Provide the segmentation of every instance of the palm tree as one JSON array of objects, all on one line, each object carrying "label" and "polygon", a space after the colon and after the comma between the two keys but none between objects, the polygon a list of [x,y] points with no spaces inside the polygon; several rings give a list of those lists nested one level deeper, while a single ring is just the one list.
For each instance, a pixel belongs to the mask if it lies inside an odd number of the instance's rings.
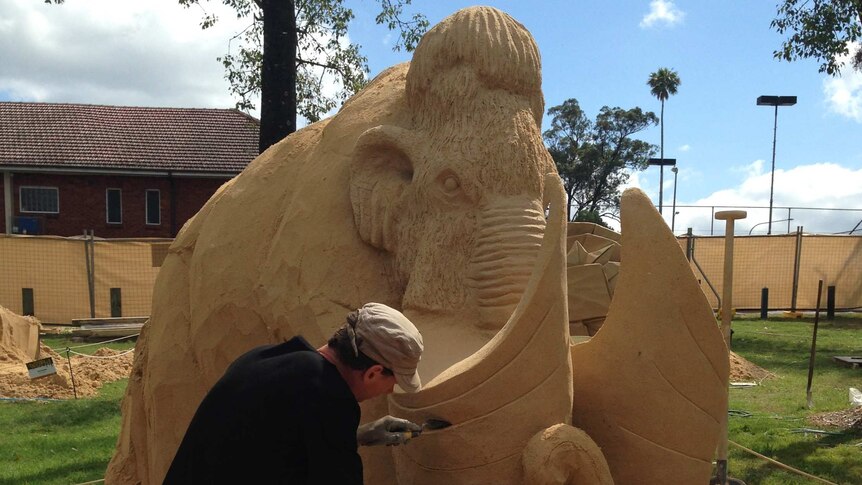
[{"label": "palm tree", "polygon": [[[651,94],[661,101],[661,110],[660,123],[661,129],[660,156],[663,161],[664,157],[664,103],[670,96],[677,93],[677,89],[681,82],[677,72],[668,68],[660,68],[655,72],[651,73],[647,82],[651,89]],[[662,212],[663,200],[663,165],[660,165],[660,182],[659,209],[660,213]]]}]

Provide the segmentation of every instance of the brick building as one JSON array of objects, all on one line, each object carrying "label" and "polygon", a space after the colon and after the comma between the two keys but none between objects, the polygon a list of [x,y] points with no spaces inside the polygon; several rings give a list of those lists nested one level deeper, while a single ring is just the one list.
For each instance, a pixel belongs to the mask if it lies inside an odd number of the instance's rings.
[{"label": "brick building", "polygon": [[237,110],[128,107],[71,104],[0,102],[0,170],[4,179],[0,189],[0,232],[76,236],[91,228],[97,237],[173,237],[186,221],[198,211],[220,185],[240,172],[258,153],[259,121]]}]

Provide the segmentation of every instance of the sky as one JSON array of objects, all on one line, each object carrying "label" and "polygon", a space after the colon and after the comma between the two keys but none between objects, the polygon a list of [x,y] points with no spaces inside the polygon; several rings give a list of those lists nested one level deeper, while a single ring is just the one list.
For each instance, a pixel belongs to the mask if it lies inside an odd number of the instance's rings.
[{"label": "sky", "polygon": [[[819,73],[816,61],[777,62],[772,55],[784,38],[769,28],[778,0],[725,0],[720,2],[652,0],[600,0],[490,1],[483,2],[509,13],[532,33],[540,49],[546,110],[574,97],[591,119],[605,106],[629,109],[637,106],[659,114],[660,104],[645,84],[650,74],[662,66],[676,70],[681,80],[678,93],[666,101],[664,157],[677,159],[676,217],[672,221],[674,176],[668,167],[664,169],[663,214],[678,235],[691,226],[695,234],[723,234],[724,223],[712,220],[713,212],[736,206],[754,207],[737,226],[736,233],[767,234],[775,111],[755,104],[759,95],[798,96],[796,106],[778,108],[772,233],[795,232],[798,225],[807,232],[834,233],[851,231],[862,219],[862,73],[847,69],[838,78]],[[0,100],[122,105],[229,108],[235,105],[217,57],[237,48],[234,36],[247,26],[217,1],[186,9],[173,0],[68,0],[61,6],[47,5],[38,0],[0,0]],[[378,3],[372,0],[345,0],[357,15],[350,27],[350,37],[368,58],[371,77],[393,64],[410,60],[410,53],[391,51],[396,35],[373,21]],[[408,12],[424,12],[432,25],[472,2],[449,0],[414,0]],[[642,188],[658,205],[660,178],[658,166],[631,175],[629,186]],[[221,17],[215,27],[202,31],[198,25],[205,10]],[[638,133],[638,138],[659,145],[659,126]],[[855,209],[835,211],[804,210],[797,207]],[[546,115],[542,130],[551,122]]]}]

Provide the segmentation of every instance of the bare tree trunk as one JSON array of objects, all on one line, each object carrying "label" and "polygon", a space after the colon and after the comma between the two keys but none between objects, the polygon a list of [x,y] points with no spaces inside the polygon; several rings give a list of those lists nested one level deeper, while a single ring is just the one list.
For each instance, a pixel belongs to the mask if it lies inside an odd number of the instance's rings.
[{"label": "bare tree trunk", "polygon": [[659,212],[662,213],[663,205],[663,176],[664,152],[663,148],[664,140],[664,132],[663,128],[664,114],[664,101],[662,98],[661,103],[661,111],[660,124],[661,122],[660,130],[661,134],[660,149],[660,176],[659,199]]},{"label": "bare tree trunk", "polygon": [[263,56],[261,74],[261,121],[259,143],[259,151],[262,152],[296,130],[296,62],[297,38],[294,0],[261,0],[260,4],[263,15]]}]

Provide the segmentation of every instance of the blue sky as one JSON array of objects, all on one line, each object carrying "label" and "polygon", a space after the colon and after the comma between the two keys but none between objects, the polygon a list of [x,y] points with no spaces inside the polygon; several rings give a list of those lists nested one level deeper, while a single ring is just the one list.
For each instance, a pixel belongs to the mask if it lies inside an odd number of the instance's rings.
[{"label": "blue sky", "polygon": [[[591,1],[488,1],[484,3],[504,10],[531,30],[542,55],[546,108],[575,97],[592,118],[602,106],[639,107],[659,113],[660,106],[645,83],[650,73],[663,66],[677,70],[682,82],[678,93],[665,103],[665,157],[679,160],[677,204],[681,205],[768,205],[774,109],[754,105],[758,95],[797,95],[798,105],[779,109],[774,206],[862,208],[862,74],[848,70],[837,79],[819,73],[815,61],[779,62],[771,56],[783,38],[768,27],[777,1],[728,0],[720,2],[635,0]],[[222,70],[214,58],[225,53],[229,37],[243,27],[225,15],[219,27],[202,33],[197,27],[201,9],[184,10],[172,0],[86,0],[69,0],[60,8],[32,0],[0,0],[0,100],[211,107],[232,107]],[[409,53],[390,51],[394,35],[372,21],[376,2],[347,0],[358,16],[351,27],[351,40],[362,45],[373,75],[392,64],[409,60]],[[813,232],[849,231],[862,217],[862,212],[798,211],[791,213],[793,230],[798,224]],[[415,0],[411,11],[422,11],[433,24],[472,2]],[[710,229],[710,209],[679,208],[675,227],[677,234],[689,226],[701,233]],[[659,180],[657,167],[633,174],[631,181],[657,201]],[[750,211],[742,230],[768,219],[766,209]],[[665,207],[672,207],[673,174],[665,169]],[[659,127],[640,133],[642,139],[659,144]],[[786,231],[788,222],[780,222],[772,232]],[[785,210],[774,213],[773,220],[788,218]],[[753,232],[765,233],[765,224]],[[218,4],[206,8],[218,11]]]}]

